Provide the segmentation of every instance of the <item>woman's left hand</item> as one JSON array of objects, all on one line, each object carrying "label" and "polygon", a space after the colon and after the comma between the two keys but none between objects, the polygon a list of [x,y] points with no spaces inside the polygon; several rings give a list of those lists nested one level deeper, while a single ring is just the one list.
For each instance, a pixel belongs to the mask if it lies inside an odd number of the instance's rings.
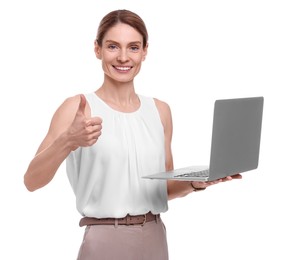
[{"label": "woman's left hand", "polygon": [[232,179],[240,179],[243,177],[239,174],[235,174],[235,175],[223,178],[213,181],[202,182],[192,181],[186,181],[172,180],[168,180],[167,183],[168,199],[171,200],[176,198],[183,197],[189,194],[194,191],[201,190],[218,183],[234,180]]},{"label": "woman's left hand", "polygon": [[240,174],[236,174],[234,175],[225,177],[225,178],[218,179],[214,181],[201,182],[193,181],[191,183],[193,188],[194,187],[196,189],[203,189],[209,187],[209,186],[217,184],[223,182],[230,181],[234,179],[242,179],[242,175]]}]

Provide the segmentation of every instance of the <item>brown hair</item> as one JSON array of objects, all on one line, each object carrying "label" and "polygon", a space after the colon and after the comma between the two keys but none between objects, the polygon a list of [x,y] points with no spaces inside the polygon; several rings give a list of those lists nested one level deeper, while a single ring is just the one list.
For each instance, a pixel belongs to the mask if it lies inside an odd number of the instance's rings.
[{"label": "brown hair", "polygon": [[143,39],[143,48],[145,48],[147,44],[148,40],[148,34],[146,26],[144,22],[141,18],[140,16],[135,13],[128,10],[122,9],[124,10],[116,10],[109,13],[103,17],[99,25],[96,40],[99,46],[100,46],[101,48],[103,39],[107,31],[118,23],[123,23],[128,25],[132,27],[136,30],[142,35]]}]

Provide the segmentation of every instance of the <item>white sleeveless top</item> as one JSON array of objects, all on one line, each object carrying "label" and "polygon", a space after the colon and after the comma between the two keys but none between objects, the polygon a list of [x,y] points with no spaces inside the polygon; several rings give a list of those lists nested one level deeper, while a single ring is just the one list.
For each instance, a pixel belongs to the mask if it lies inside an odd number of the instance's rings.
[{"label": "white sleeveless top", "polygon": [[153,98],[144,97],[139,95],[141,105],[137,111],[129,113],[125,113],[114,110],[109,106],[94,93],[90,93],[85,95],[91,109],[91,116],[98,116],[102,118],[102,133],[97,142],[92,147],[81,147],[70,153],[66,160],[66,167],[69,180],[76,197],[76,202],[77,210],[84,216],[100,218],[111,217],[119,218],[128,215],[137,215],[144,214],[150,211],[155,214],[168,211],[167,194],[167,181],[143,179],[142,176],[165,170],[165,159],[164,132],[160,117]]}]

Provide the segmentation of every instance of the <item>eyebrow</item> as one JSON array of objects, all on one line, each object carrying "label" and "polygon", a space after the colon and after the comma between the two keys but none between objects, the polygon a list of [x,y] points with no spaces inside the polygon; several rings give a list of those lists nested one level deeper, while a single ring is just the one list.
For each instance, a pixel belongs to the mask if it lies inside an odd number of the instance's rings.
[{"label": "eyebrow", "polygon": [[[138,44],[142,45],[142,42],[140,41],[134,41],[127,44],[130,44],[128,45]],[[106,40],[105,43],[111,43],[120,44],[118,42],[111,40]]]}]

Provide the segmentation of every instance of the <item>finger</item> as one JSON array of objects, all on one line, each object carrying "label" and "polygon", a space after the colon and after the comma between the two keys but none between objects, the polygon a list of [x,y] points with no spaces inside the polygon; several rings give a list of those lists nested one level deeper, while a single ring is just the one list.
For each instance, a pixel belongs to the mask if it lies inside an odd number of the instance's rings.
[{"label": "finger", "polygon": [[102,118],[98,117],[93,117],[92,120],[95,126],[97,124],[98,125],[102,124]]},{"label": "finger", "polygon": [[85,115],[85,109],[87,101],[86,100],[85,96],[82,94],[80,94],[80,100],[79,104],[78,111],[79,112],[84,115]]},{"label": "finger", "polygon": [[102,123],[102,119],[99,117],[95,117],[91,118],[89,121],[88,120],[86,125],[89,126],[101,125]]}]

